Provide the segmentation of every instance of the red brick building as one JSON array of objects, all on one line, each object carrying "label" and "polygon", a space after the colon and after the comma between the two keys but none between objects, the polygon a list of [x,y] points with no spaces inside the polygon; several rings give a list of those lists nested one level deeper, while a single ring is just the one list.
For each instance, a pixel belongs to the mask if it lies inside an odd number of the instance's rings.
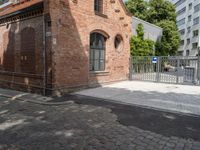
[{"label": "red brick building", "polygon": [[16,2],[4,4],[0,9],[0,86],[18,89],[34,91],[63,91],[79,87],[84,87],[100,85],[104,83],[123,80],[127,80],[129,76],[129,59],[130,55],[129,48],[129,41],[131,33],[131,18],[125,8],[122,0],[21,0]]}]

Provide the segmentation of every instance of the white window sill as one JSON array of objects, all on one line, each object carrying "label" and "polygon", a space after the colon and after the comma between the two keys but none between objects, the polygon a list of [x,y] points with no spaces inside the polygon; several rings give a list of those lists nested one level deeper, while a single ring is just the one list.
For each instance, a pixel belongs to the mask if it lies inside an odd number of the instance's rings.
[{"label": "white window sill", "polygon": [[108,74],[110,72],[106,71],[90,71],[90,74]]}]

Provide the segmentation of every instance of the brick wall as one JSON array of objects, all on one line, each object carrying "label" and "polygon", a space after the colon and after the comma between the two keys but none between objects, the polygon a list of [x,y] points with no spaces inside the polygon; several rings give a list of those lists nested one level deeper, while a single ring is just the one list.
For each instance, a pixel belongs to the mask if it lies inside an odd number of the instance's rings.
[{"label": "brick wall", "polygon": [[[87,85],[100,84],[107,82],[122,80],[127,80],[129,75],[129,59],[130,55],[129,48],[129,43],[131,32],[131,17],[127,15],[119,1],[121,0],[104,0],[103,9],[103,15],[99,15],[95,14],[94,9],[94,0],[49,0],[46,6],[49,8],[46,8],[50,13],[52,24],[52,46],[53,76],[53,82],[54,88],[65,88],[70,87]],[[104,72],[89,72],[89,53],[90,33],[96,30],[104,34],[108,37],[106,41],[106,68]],[[114,39],[117,34],[121,35],[123,39],[123,49],[120,51],[116,50],[114,46]]]},{"label": "brick wall", "polygon": [[[0,53],[0,79],[5,81],[0,83],[0,85],[17,89],[29,89],[34,88],[41,91],[44,83],[43,73],[46,72],[46,85],[48,89],[56,90],[59,89],[68,89],[72,87],[87,86],[100,85],[109,82],[123,80],[127,80],[129,76],[129,60],[130,54],[129,49],[129,42],[131,34],[131,17],[128,16],[121,4],[120,0],[103,0],[103,14],[98,14],[94,12],[94,1],[88,0],[44,0],[44,11],[46,26],[45,25],[46,30],[44,34],[43,29],[43,17],[41,16],[6,24],[0,26]],[[100,72],[93,72],[89,71],[90,33],[97,32],[103,34],[106,38],[105,57],[105,70]],[[123,47],[120,51],[116,49],[114,43],[116,35],[120,35],[123,40]],[[46,69],[43,64],[44,58],[44,50],[46,50]],[[44,38],[43,33],[47,38],[43,42]],[[43,46],[45,41],[46,47]],[[29,3],[35,2],[33,0]]]},{"label": "brick wall", "polygon": [[43,64],[43,20],[42,16],[36,17],[18,22],[4,24],[0,26],[0,84],[1,87],[7,87],[16,89],[21,90],[30,90],[37,89],[37,91],[41,91],[43,84],[43,73],[44,69]]}]

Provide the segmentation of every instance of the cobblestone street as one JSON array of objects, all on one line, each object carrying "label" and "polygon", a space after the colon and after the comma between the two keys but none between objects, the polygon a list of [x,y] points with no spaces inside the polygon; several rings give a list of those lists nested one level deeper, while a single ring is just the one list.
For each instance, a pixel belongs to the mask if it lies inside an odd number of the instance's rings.
[{"label": "cobblestone street", "polygon": [[[56,106],[48,106],[36,104],[20,101],[7,99],[7,98],[0,97],[0,150],[69,150],[73,149],[77,150],[132,150],[200,150],[200,145],[198,136],[190,137],[186,134],[185,138],[173,135],[169,136],[165,136],[173,130],[174,134],[177,131],[170,128],[162,128],[162,123],[159,130],[165,130],[166,135],[147,130],[142,129],[134,125],[126,123],[121,123],[120,118],[120,112],[116,113],[110,108],[87,103],[81,104],[81,99],[76,99],[74,103]],[[146,120],[146,125],[150,127],[153,125],[151,121]],[[195,126],[200,129],[200,122],[197,121]],[[128,111],[122,114],[128,115],[124,117],[127,117],[131,116]],[[191,133],[194,129],[194,133],[200,130],[190,128]],[[185,125],[184,120],[180,120],[180,124]],[[194,122],[200,118],[194,117]],[[135,121],[131,118],[131,122],[137,122],[137,118]],[[116,106],[108,104],[111,108]],[[170,124],[170,119],[173,120],[169,115],[169,122]],[[188,122],[193,123],[190,119]],[[187,124],[187,125],[189,129],[189,124]],[[140,114],[137,115],[141,117]]]}]

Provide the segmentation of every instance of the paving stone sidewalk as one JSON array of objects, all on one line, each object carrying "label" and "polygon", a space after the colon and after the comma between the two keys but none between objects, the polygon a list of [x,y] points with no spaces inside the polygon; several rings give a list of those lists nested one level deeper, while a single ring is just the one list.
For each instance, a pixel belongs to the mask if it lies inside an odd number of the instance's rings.
[{"label": "paving stone sidewalk", "polygon": [[46,106],[20,101],[13,101],[4,97],[0,97],[0,150],[200,150],[200,142],[191,139],[187,139],[171,136],[165,136],[147,130],[143,130],[134,126],[127,126],[120,124],[117,115],[113,113],[110,109],[103,107],[73,103],[69,105],[51,106]]},{"label": "paving stone sidewalk", "polygon": [[123,82],[119,82],[114,84],[106,85],[101,87],[90,89],[83,90],[75,93],[81,95],[94,97],[99,98],[110,100],[114,102],[140,106],[153,108],[155,109],[171,111],[188,114],[195,115],[200,115],[200,86],[180,85],[173,84],[155,83],[148,82],[130,81],[125,81]]},{"label": "paving stone sidewalk", "polygon": [[60,105],[74,103],[71,101],[57,102],[53,102],[54,98],[48,96],[44,96],[37,94],[30,93],[18,91],[15,90],[5,89],[0,88],[0,96],[3,97],[10,98],[8,99],[15,100],[19,100],[33,103],[45,105]]}]

